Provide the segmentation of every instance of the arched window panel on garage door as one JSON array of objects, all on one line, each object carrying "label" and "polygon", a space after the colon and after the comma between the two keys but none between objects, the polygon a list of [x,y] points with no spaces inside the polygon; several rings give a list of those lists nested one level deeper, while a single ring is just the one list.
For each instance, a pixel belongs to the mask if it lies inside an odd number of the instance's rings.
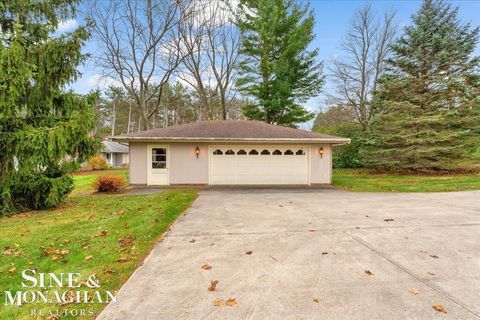
[{"label": "arched window panel on garage door", "polygon": [[226,155],[233,155],[236,153],[232,150],[230,149],[226,151],[225,154]]},{"label": "arched window panel on garage door", "polygon": [[282,155],[282,152],[279,150],[277,149],[273,151],[272,154],[273,155]]},{"label": "arched window panel on garage door", "polygon": [[216,149],[213,153],[213,155],[223,155],[223,154],[222,150],[218,149]]},{"label": "arched window panel on garage door", "polygon": [[271,154],[269,150],[265,149],[261,151],[261,155],[270,155]]},{"label": "arched window panel on garage door", "polygon": [[298,149],[300,150],[297,150],[295,154],[298,155],[305,155],[305,151],[302,149]]},{"label": "arched window panel on garage door", "polygon": [[249,155],[258,155],[259,154],[257,150],[256,149],[252,149],[251,151],[250,149]]},{"label": "arched window panel on garage door", "polygon": [[293,155],[294,154],[292,150],[289,149],[285,151],[284,154],[285,155]]},{"label": "arched window panel on garage door", "polygon": [[245,150],[241,149],[238,151],[237,150],[237,155],[246,155],[247,153]]}]

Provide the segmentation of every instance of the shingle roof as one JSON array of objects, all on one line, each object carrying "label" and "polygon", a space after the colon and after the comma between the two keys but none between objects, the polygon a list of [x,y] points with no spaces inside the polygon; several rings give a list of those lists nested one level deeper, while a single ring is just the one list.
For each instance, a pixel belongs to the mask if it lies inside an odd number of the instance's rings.
[{"label": "shingle roof", "polygon": [[336,143],[349,143],[349,139],[297,129],[274,125],[258,121],[236,120],[211,120],[209,121],[199,121],[191,123],[163,128],[137,132],[113,137],[113,140],[120,141],[145,140],[205,140],[209,141],[214,140],[224,141],[239,140],[266,140],[284,140],[315,141],[322,141]]},{"label": "shingle roof", "polygon": [[102,141],[103,146],[102,148],[102,152],[111,153],[128,153],[129,151],[129,147],[123,144],[117,142],[109,141]]}]

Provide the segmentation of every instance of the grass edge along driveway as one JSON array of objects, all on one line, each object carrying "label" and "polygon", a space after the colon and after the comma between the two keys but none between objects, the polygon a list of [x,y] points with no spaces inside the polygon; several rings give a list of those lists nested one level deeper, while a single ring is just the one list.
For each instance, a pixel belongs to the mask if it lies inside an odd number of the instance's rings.
[{"label": "grass edge along driveway", "polygon": [[[100,281],[101,290],[117,291],[149,253],[155,244],[168,229],[181,213],[185,211],[196,198],[198,194],[193,190],[167,190],[160,193],[145,195],[103,195],[95,194],[71,196],[66,202],[56,209],[31,212],[0,218],[0,319],[38,319],[30,315],[32,309],[56,312],[61,312],[67,309],[86,309],[86,316],[82,317],[67,315],[60,319],[91,319],[90,311],[96,316],[103,308],[104,304],[80,304],[59,306],[55,304],[28,304],[21,306],[4,306],[5,291],[22,290],[21,284],[22,278],[21,274],[24,269],[35,269],[39,272],[77,272],[81,274],[81,280],[85,280],[90,274],[95,274]],[[88,290],[83,285],[80,290]],[[39,319],[48,319],[47,315]]]},{"label": "grass edge along driveway", "polygon": [[356,192],[444,192],[474,190],[480,190],[480,174],[473,174],[431,175],[402,175],[373,173],[365,169],[334,169],[332,185],[345,190]]}]

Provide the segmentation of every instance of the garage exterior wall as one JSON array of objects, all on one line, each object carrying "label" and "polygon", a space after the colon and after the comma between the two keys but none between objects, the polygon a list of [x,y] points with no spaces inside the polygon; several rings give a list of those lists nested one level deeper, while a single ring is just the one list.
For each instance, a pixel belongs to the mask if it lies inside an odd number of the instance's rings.
[{"label": "garage exterior wall", "polygon": [[[170,175],[170,184],[208,184],[208,158],[209,154],[208,149],[208,144],[196,143],[175,143],[169,145],[170,155],[170,163],[169,167]],[[195,150],[198,145],[200,152],[198,159],[195,153]]]},{"label": "garage exterior wall", "polygon": [[[169,180],[170,184],[209,184],[209,145],[232,145],[231,143],[227,144],[213,143],[182,143],[164,144],[169,146],[170,157],[169,160]],[[310,184],[330,184],[332,177],[332,148],[330,144],[310,144]],[[130,142],[129,171],[129,184],[147,185],[147,143],[141,142]],[[198,145],[200,152],[198,160],[194,151]],[[320,156],[319,151],[322,146],[324,150],[323,157]],[[300,146],[305,146],[305,144],[297,144]],[[273,143],[267,144],[272,145]]]},{"label": "garage exterior wall", "polygon": [[[323,145],[319,145],[315,144],[310,146],[310,162],[311,173],[310,180],[311,184],[331,184],[332,174],[332,148],[330,144]],[[319,150],[323,146],[323,156],[320,156]]]},{"label": "garage exterior wall", "polygon": [[147,185],[147,143],[137,143],[129,142],[129,184]]}]

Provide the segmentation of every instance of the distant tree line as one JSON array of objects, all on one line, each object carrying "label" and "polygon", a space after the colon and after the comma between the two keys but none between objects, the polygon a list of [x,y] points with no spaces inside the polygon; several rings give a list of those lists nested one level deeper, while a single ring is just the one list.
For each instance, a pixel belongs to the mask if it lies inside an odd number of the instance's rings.
[{"label": "distant tree line", "polygon": [[334,162],[337,167],[364,167],[401,171],[446,172],[454,170],[480,170],[480,88],[479,57],[473,55],[479,36],[479,29],[461,21],[458,16],[458,8],[443,0],[425,0],[419,10],[412,18],[412,24],[404,28],[402,33],[397,37],[393,13],[387,13],[380,19],[376,19],[371,7],[367,6],[357,11],[342,45],[344,56],[332,62],[330,71],[336,86],[335,93],[331,94],[329,101],[330,107],[318,114],[314,124],[315,131],[341,135],[352,138],[352,144],[337,149]]}]

